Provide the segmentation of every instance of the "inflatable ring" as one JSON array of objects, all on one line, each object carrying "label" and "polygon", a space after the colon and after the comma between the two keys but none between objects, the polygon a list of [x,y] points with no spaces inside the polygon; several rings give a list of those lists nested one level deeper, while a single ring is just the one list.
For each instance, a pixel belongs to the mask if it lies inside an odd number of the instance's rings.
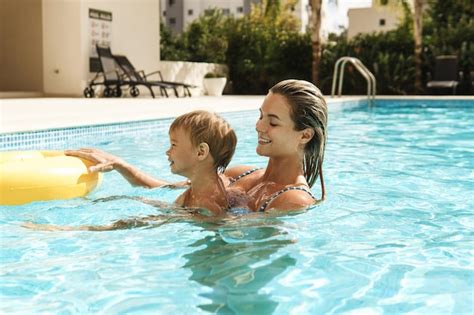
[{"label": "inflatable ring", "polygon": [[93,190],[100,182],[102,177],[100,173],[89,173],[88,168],[92,163],[76,157],[67,156],[61,151],[20,151],[16,152],[0,152],[0,205],[16,205],[28,203],[34,201],[38,201],[58,199],[66,199],[84,196]]}]

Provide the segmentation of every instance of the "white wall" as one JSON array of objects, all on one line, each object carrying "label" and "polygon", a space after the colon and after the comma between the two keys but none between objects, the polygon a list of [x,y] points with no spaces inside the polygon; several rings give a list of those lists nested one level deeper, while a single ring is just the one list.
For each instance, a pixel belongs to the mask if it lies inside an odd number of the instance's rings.
[{"label": "white wall", "polygon": [[74,95],[80,93],[82,74],[82,58],[81,45],[80,2],[76,1],[58,0],[43,0],[43,79],[44,93],[50,95]]},{"label": "white wall", "polygon": [[[86,32],[89,28],[89,8],[112,12],[112,34],[111,49],[113,54],[118,54],[127,56],[137,70],[143,70],[150,72],[158,68],[160,56],[159,18],[160,14],[159,1],[155,0],[84,0],[82,3],[82,30]],[[84,77],[90,77],[94,74],[89,73],[88,55],[89,43],[89,34],[86,33],[82,37],[85,65],[83,69]],[[145,94],[146,89],[142,90]]]},{"label": "white wall", "polygon": [[[228,78],[228,67],[224,64],[220,64],[197,62],[169,61],[161,61],[158,68],[160,71],[165,81],[170,81],[186,83],[197,87],[190,89],[192,96],[204,95],[203,81],[206,74],[210,72],[225,74]],[[169,95],[173,95],[172,91],[168,91]],[[182,91],[179,91],[180,95],[184,95]]]},{"label": "white wall", "polygon": [[43,16],[44,92],[50,95],[63,95],[80,96],[87,82],[93,75],[89,72],[89,47],[90,43],[89,26],[89,8],[112,12],[112,31],[111,48],[113,53],[126,55],[137,69],[144,69],[150,72],[158,67],[160,55],[159,46],[159,1],[153,0],[49,0],[43,0]]},{"label": "white wall", "polygon": [[[372,7],[370,8],[354,8],[348,10],[349,25],[348,26],[348,38],[350,39],[358,34],[362,33],[385,32],[396,28],[400,21],[400,11],[394,10],[390,7]],[[379,23],[380,19],[385,19],[385,25],[380,27]]]}]

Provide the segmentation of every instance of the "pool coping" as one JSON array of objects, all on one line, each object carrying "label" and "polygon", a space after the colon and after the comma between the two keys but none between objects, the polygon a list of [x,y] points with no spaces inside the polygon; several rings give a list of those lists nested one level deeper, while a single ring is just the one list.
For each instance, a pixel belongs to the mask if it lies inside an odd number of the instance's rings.
[{"label": "pool coping", "polygon": [[[220,97],[214,97],[206,96],[186,98],[139,98],[135,99],[127,98],[114,99],[100,98],[89,99],[79,98],[34,98],[12,99],[0,99],[0,134],[4,134],[86,126],[90,126],[129,122],[145,121],[175,117],[191,110],[202,109],[220,113],[253,110],[258,109],[263,101],[264,95],[244,96],[225,95]],[[360,97],[344,98],[344,101],[358,101]],[[332,103],[336,101],[328,101]]]},{"label": "pool coping", "polygon": [[[218,97],[205,96],[186,98],[122,98],[118,99],[100,98],[89,99],[79,98],[16,98],[0,99],[0,134],[7,134],[56,129],[130,122],[147,121],[174,117],[189,111],[197,109],[203,109],[220,113],[253,110],[258,109],[264,99],[263,95],[240,96],[234,95],[226,95]],[[474,96],[376,96],[381,100],[393,99],[428,100],[474,100]],[[367,100],[366,96],[346,96],[338,98],[327,97],[328,106],[333,109],[349,103],[356,104]]]}]

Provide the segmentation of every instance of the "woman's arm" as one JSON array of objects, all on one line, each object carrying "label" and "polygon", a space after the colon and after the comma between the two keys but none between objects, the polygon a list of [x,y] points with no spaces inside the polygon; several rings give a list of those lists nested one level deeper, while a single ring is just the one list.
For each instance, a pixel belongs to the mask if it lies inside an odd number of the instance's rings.
[{"label": "woman's arm", "polygon": [[118,171],[128,182],[134,186],[141,186],[149,188],[153,188],[171,184],[169,182],[155,178],[145,173],[118,157],[101,150],[92,148],[85,148],[77,150],[65,150],[65,155],[74,156],[85,159],[95,164],[89,167],[89,172],[108,172],[114,170]]}]

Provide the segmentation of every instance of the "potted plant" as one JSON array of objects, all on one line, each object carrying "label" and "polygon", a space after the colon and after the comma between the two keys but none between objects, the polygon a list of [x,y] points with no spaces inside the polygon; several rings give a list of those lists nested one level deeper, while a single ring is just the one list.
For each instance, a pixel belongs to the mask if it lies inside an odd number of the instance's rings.
[{"label": "potted plant", "polygon": [[211,72],[209,73],[208,73],[204,76],[203,85],[207,95],[214,96],[221,96],[223,91],[226,84],[227,79],[225,75],[219,73]]}]

